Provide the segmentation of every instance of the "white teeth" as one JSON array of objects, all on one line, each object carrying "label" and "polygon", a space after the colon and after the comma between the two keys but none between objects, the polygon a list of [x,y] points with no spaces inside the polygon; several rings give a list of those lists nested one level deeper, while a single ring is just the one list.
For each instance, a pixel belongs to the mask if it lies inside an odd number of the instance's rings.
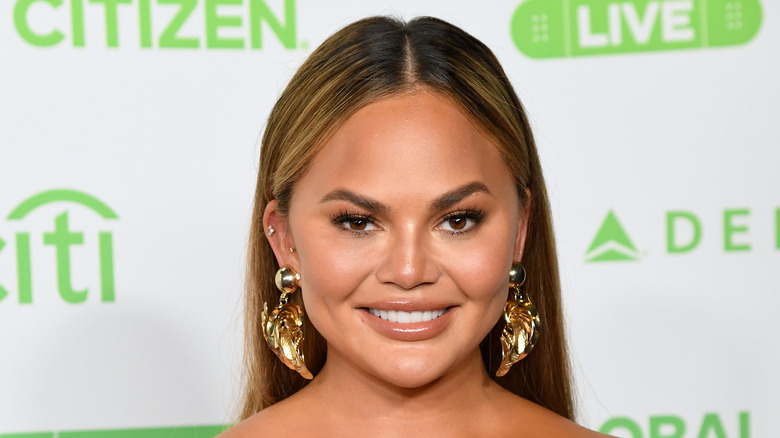
[{"label": "white teeth", "polygon": [[428,322],[441,316],[447,311],[445,309],[422,311],[415,311],[409,312],[403,311],[368,308],[370,313],[387,321],[399,323],[405,323]]}]

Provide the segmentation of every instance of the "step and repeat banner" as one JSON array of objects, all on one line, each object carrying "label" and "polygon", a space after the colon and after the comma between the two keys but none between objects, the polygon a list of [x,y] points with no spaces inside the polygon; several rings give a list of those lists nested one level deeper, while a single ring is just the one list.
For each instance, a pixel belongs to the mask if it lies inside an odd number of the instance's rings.
[{"label": "step and repeat banner", "polygon": [[340,27],[368,15],[436,16],[457,24],[487,43],[503,63],[528,111],[536,135],[551,194],[560,255],[566,315],[579,401],[579,421],[591,428],[626,438],[748,438],[780,436],[780,342],[777,338],[780,279],[780,2],[773,0],[622,0],[398,1],[392,2],[285,0],[0,0],[0,437],[213,437],[235,418],[241,382],[241,303],[244,258],[261,131],[276,97],[311,50]]}]

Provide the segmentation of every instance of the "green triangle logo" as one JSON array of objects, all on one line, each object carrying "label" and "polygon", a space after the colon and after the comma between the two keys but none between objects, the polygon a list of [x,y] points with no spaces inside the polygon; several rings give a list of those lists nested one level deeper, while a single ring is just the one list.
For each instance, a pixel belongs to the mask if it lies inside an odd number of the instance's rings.
[{"label": "green triangle logo", "polygon": [[639,258],[639,253],[626,232],[618,220],[614,212],[610,210],[585,254],[587,262],[608,261],[637,261]]}]

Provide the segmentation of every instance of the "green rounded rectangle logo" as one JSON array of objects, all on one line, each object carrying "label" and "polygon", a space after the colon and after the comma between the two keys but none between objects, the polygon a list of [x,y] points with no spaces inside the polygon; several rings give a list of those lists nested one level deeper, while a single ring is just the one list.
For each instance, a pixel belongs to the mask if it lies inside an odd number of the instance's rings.
[{"label": "green rounded rectangle logo", "polygon": [[518,49],[527,56],[537,59],[697,48],[743,45],[757,35],[762,22],[762,10],[759,0],[528,0],[519,5],[511,19],[511,36]]}]

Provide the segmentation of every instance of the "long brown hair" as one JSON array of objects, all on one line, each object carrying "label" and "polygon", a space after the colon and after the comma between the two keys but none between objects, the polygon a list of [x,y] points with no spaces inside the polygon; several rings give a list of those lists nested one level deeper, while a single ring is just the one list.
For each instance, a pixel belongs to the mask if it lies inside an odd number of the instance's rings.
[{"label": "long brown hair", "polygon": [[[263,230],[263,212],[270,200],[278,199],[278,211],[286,216],[295,184],[306,171],[321,146],[344,121],[362,107],[381,98],[416,89],[429,89],[449,98],[471,117],[477,127],[493,138],[516,182],[522,206],[532,203],[523,261],[529,276],[524,287],[539,311],[543,329],[535,349],[525,359],[514,365],[506,376],[494,379],[504,388],[570,419],[574,416],[569,365],[561,310],[558,268],[548,199],[534,140],[523,108],[496,57],[483,43],[457,27],[435,18],[423,17],[406,22],[390,17],[371,17],[348,25],[329,38],[311,54],[294,76],[273,108],[263,137],[248,251],[245,320],[246,385],[241,420],[299,391],[308,382],[281,363],[267,346],[262,336],[260,317],[264,301],[275,306],[279,294],[273,283],[274,273],[279,267]],[[314,376],[321,370],[326,358],[326,341],[307,320],[304,326],[306,363]],[[501,360],[500,337],[503,321],[499,321],[480,346],[487,371],[493,376]],[[299,293],[292,298],[302,305]],[[531,194],[526,200],[526,188]]]}]

